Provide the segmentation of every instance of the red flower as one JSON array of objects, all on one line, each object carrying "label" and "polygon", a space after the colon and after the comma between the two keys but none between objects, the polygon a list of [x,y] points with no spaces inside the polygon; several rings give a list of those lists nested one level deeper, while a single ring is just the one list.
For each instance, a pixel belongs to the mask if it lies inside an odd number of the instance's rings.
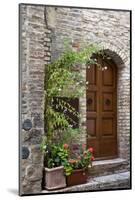
[{"label": "red flower", "polygon": [[69,145],[67,144],[65,144],[63,145],[64,149],[68,149],[69,147]]},{"label": "red flower", "polygon": [[74,164],[76,161],[77,160],[71,159],[70,158],[68,162],[71,164]]},{"label": "red flower", "polygon": [[91,147],[87,150],[91,153],[93,153],[93,148]]},{"label": "red flower", "polygon": [[90,159],[91,161],[95,160],[94,156],[93,155]]}]

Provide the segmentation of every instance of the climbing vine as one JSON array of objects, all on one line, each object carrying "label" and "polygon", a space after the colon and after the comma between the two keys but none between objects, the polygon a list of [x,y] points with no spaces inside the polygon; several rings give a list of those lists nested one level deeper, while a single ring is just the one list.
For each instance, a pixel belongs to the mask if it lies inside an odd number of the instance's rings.
[{"label": "climbing vine", "polygon": [[70,99],[73,98],[77,98],[81,97],[84,93],[86,89],[86,81],[83,77],[81,73],[82,67],[83,65],[87,66],[93,64],[97,64],[97,60],[93,58],[93,54],[102,53],[101,49],[96,45],[89,45],[76,51],[71,48],[66,49],[57,59],[53,61],[45,67],[45,81],[44,86],[45,84],[44,97],[44,111],[45,131],[45,135],[42,142],[41,146],[44,147],[44,143],[51,144],[56,137],[57,132],[58,133],[64,136],[62,138],[59,142],[65,140],[69,137],[75,136],[81,129],[73,129],[71,124],[75,123],[74,120],[67,115],[67,113],[71,113],[73,116],[80,117],[79,113],[75,109],[70,103],[63,98],[58,97],[65,97]]}]

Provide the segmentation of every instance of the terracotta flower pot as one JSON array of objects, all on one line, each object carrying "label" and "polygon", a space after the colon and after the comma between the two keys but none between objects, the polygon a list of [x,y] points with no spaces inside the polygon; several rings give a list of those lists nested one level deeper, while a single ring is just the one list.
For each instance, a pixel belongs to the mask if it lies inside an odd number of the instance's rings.
[{"label": "terracotta flower pot", "polygon": [[50,168],[52,169],[46,168],[45,169],[45,181],[44,186],[45,184],[45,189],[49,190],[53,190],[66,187],[66,177],[64,175],[64,170],[63,166],[59,166],[61,167]]},{"label": "terracotta flower pot", "polygon": [[85,183],[87,182],[88,175],[88,171],[85,169],[77,169],[72,171],[71,175],[67,176],[67,186],[71,186]]}]

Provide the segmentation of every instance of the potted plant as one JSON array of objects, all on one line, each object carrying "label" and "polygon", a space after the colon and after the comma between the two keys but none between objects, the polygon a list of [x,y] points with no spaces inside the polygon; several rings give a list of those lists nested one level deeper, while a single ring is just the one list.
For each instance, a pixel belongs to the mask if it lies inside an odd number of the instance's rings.
[{"label": "potted plant", "polygon": [[[58,189],[66,187],[66,178],[64,166],[66,166],[68,162],[70,153],[69,149],[69,145],[66,143],[63,144],[64,141],[70,141],[74,138],[78,137],[78,136],[80,133],[80,129],[72,129],[70,126],[66,133],[63,130],[63,134],[59,134],[58,140],[52,142],[52,140],[48,141],[46,136],[44,136],[41,144],[41,148],[44,154],[44,162],[43,175],[42,188],[44,189],[51,190]],[[59,144],[58,142],[59,140]]]},{"label": "potted plant", "polygon": [[89,149],[83,151],[76,159],[69,159],[66,165],[64,166],[65,174],[67,177],[67,186],[78,185],[78,184],[82,184],[87,182],[88,174],[88,166],[91,166],[92,168],[92,162],[94,159],[93,152],[93,148],[92,147],[88,148]]},{"label": "potted plant", "polygon": [[66,187],[66,179],[64,173],[64,166],[67,161],[69,155],[68,148],[68,144],[63,144],[65,145],[53,145],[49,146],[47,145],[43,146],[44,151],[46,159],[45,160],[45,165],[44,172],[45,174],[43,184],[45,189],[50,190],[52,190]]}]

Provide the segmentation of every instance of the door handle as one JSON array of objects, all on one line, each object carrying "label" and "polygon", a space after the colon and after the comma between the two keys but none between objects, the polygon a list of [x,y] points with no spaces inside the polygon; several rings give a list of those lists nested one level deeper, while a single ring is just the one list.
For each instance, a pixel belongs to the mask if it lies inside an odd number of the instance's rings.
[{"label": "door handle", "polygon": [[106,99],[105,102],[105,103],[108,107],[111,103],[110,99]]},{"label": "door handle", "polygon": [[93,101],[90,97],[87,101],[87,104],[91,105]]}]

